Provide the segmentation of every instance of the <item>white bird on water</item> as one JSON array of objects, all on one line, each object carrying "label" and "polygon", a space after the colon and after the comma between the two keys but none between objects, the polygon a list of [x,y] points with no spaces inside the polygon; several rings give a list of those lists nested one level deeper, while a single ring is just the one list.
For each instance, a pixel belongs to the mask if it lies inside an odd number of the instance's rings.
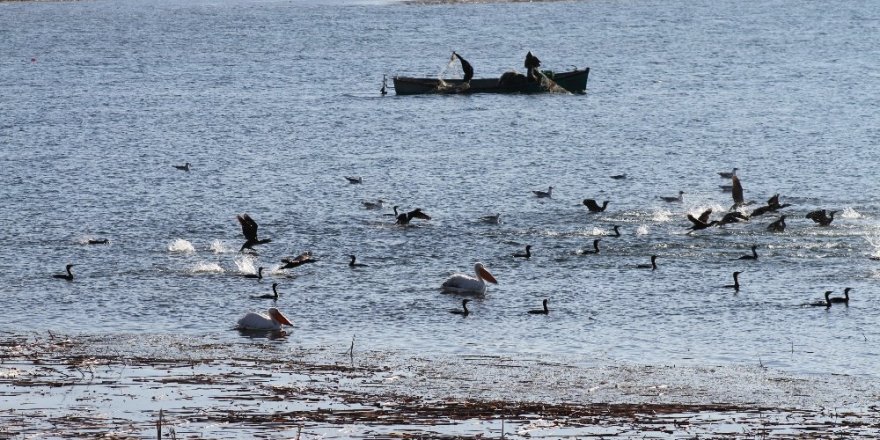
[{"label": "white bird on water", "polygon": [[248,313],[238,320],[237,330],[281,330],[283,325],[293,326],[292,322],[287,319],[277,308],[273,307],[268,309],[268,315],[251,312]]},{"label": "white bird on water", "polygon": [[497,284],[497,281],[491,273],[487,270],[483,264],[478,262],[474,266],[475,276],[458,273],[454,274],[447,279],[441,286],[444,291],[454,293],[485,294],[487,286],[486,282]]}]

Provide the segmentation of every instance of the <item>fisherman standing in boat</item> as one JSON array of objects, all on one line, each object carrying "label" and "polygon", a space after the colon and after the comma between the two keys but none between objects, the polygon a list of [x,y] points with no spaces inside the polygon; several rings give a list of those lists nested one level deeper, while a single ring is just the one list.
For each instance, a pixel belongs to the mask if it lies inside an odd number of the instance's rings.
[{"label": "fisherman standing in boat", "polygon": [[529,51],[526,56],[524,63],[524,66],[527,70],[527,77],[530,82],[536,82],[540,80],[538,76],[540,73],[537,72],[537,68],[540,67],[541,63],[539,59],[533,55]]}]

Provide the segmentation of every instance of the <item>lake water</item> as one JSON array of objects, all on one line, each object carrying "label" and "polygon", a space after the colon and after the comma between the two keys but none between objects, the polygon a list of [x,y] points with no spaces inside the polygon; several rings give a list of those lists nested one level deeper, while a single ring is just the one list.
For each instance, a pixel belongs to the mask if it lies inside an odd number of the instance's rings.
[{"label": "lake water", "polygon": [[[878,375],[880,307],[876,304],[880,248],[880,149],[878,60],[880,4],[871,2],[597,1],[424,6],[393,2],[200,0],[0,3],[0,287],[0,331],[96,334],[150,333],[239,340],[232,327],[243,312],[268,308],[270,301],[250,299],[279,283],[279,307],[296,324],[286,344],[348,348],[354,335],[358,347],[414,352],[563,356],[594,363],[763,365],[794,373]],[[586,95],[380,96],[382,75],[438,75],[454,49],[469,59],[480,78],[520,67],[528,50],[552,70],[592,67]],[[713,207],[716,218],[733,203],[717,173],[737,167],[747,198],[761,203],[777,192],[789,206],[785,233],[765,231],[778,214],[687,235],[687,214]],[[500,283],[470,304],[471,315],[463,319],[447,312],[460,306],[461,297],[440,293],[439,286],[453,271],[471,272],[474,262],[483,261]],[[235,215],[247,212],[260,224],[260,235],[273,239],[252,258],[237,253],[243,238]],[[422,208],[434,218],[402,229],[386,215],[393,205]],[[831,289],[839,297],[844,287],[854,287],[849,307],[801,307]],[[318,263],[277,272],[281,259],[311,249]],[[840,211],[830,227],[817,227],[803,215],[818,208]],[[577,255],[618,223],[624,236],[603,238],[599,255]],[[590,215],[580,203],[585,197],[611,201],[606,212]],[[739,293],[724,288],[735,269],[743,271]],[[269,272],[261,283],[240,276],[260,266]],[[382,211],[363,210],[361,201],[387,200]],[[53,278],[75,262],[73,283]],[[533,245],[530,261],[512,259],[527,243]],[[352,271],[347,265],[349,253],[370,266]],[[502,224],[484,224],[478,217],[501,212]],[[659,254],[657,272],[635,268]],[[549,316],[528,315],[549,297]],[[553,199],[537,199],[531,192],[553,186]],[[738,261],[757,244],[759,261]],[[680,205],[659,200],[686,191]],[[363,176],[363,185],[348,185],[345,175]],[[108,238],[108,245],[86,245],[89,238]],[[171,167],[191,161],[189,174]]]}]

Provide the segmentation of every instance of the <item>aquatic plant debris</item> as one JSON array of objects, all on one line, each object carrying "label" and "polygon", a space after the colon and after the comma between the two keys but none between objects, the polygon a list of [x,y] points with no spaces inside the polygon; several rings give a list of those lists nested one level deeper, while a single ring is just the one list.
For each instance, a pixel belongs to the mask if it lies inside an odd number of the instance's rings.
[{"label": "aquatic plant debris", "polygon": [[0,438],[154,438],[157,428],[168,438],[237,438],[250,437],[391,439],[396,438],[584,438],[730,438],[771,436],[777,438],[880,437],[880,413],[876,403],[880,388],[871,378],[829,375],[818,377],[789,375],[759,367],[603,365],[585,365],[567,360],[468,355],[434,357],[363,349],[352,359],[338,347],[302,347],[287,339],[244,339],[239,343],[220,343],[209,336],[202,338],[158,335],[61,335],[51,334],[0,334],[0,395],[6,404],[0,411]]}]

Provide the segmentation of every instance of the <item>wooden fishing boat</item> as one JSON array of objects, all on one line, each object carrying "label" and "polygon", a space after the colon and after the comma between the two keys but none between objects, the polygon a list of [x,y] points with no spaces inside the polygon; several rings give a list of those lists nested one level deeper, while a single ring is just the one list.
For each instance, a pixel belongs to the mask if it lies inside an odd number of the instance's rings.
[{"label": "wooden fishing boat", "polygon": [[521,93],[526,94],[556,92],[566,92],[584,95],[590,69],[586,68],[563,72],[542,71],[544,78],[537,81],[529,81],[525,75],[512,72],[508,72],[498,78],[484,78],[472,79],[467,83],[462,79],[452,79],[444,80],[437,78],[424,78],[400,76],[393,77],[394,88],[397,95],[440,94],[508,93]]}]

